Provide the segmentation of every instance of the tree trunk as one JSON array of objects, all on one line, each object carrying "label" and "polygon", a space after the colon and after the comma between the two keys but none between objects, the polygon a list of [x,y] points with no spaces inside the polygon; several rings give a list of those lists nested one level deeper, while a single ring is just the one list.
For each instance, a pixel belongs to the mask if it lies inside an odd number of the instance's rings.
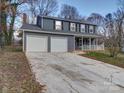
[{"label": "tree trunk", "polygon": [[4,39],[5,43],[6,45],[8,41],[7,36],[8,38],[7,27],[7,15],[5,11],[3,11],[5,10],[1,11],[1,28],[5,41]]},{"label": "tree trunk", "polygon": [[8,43],[10,46],[12,44],[13,34],[14,30],[14,26],[16,15],[18,5],[16,4],[14,4],[11,9],[12,13],[10,26],[8,34],[9,34],[8,37],[9,42]]},{"label": "tree trunk", "polygon": [[11,24],[10,25],[9,34],[8,39],[9,37],[9,42],[8,42],[10,46],[12,44],[13,32],[14,32],[13,28],[14,28],[15,16],[12,16]]},{"label": "tree trunk", "polygon": [[123,26],[121,22],[119,28],[119,29],[118,33],[119,31],[119,44],[120,52],[121,52],[123,47],[122,46],[122,42],[123,44],[122,40],[122,36],[123,32],[122,26]]}]

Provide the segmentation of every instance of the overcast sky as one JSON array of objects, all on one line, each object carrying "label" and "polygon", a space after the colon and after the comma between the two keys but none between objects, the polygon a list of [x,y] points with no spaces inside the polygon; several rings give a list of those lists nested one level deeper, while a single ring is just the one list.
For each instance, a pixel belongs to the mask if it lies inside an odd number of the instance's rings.
[{"label": "overcast sky", "polygon": [[59,3],[63,4],[67,4],[75,6],[77,8],[81,15],[85,16],[89,16],[91,13],[96,12],[94,13],[99,13],[103,15],[106,15],[107,13],[111,13],[117,10],[118,5],[118,1],[120,0],[58,0]]}]

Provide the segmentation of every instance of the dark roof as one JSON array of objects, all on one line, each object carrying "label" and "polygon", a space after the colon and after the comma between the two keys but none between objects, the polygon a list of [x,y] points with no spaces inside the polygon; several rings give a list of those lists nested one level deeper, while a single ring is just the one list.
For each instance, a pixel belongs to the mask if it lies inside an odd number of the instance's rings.
[{"label": "dark roof", "polygon": [[23,24],[21,28],[19,29],[23,29],[36,30],[41,30],[41,28],[36,25],[30,24]]},{"label": "dark roof", "polygon": [[92,23],[85,20],[81,20],[71,19],[67,19],[58,17],[46,16],[41,16],[39,17],[50,19],[60,20],[63,21],[67,21],[79,23],[92,25],[96,25],[97,27],[97,24]]}]

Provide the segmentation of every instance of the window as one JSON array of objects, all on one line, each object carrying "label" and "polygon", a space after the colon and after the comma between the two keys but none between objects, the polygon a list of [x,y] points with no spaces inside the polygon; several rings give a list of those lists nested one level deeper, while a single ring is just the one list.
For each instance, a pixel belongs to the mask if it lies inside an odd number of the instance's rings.
[{"label": "window", "polygon": [[89,33],[94,33],[94,26],[89,26]]},{"label": "window", "polygon": [[75,31],[76,29],[76,24],[75,23],[71,23],[70,25],[70,29],[71,31]]},{"label": "window", "polygon": [[85,25],[83,24],[81,24],[81,29],[80,27],[81,31],[82,32],[84,33],[85,31]]},{"label": "window", "polygon": [[62,30],[62,22],[60,21],[55,21],[55,29],[58,30]]}]

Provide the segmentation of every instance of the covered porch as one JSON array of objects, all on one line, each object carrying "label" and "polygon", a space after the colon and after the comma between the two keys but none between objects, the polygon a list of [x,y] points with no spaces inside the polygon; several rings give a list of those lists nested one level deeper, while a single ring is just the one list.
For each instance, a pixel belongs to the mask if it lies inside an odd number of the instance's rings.
[{"label": "covered porch", "polygon": [[75,37],[75,50],[80,50],[87,51],[91,51],[104,50],[104,43],[100,44],[98,42],[98,38],[96,37]]}]

